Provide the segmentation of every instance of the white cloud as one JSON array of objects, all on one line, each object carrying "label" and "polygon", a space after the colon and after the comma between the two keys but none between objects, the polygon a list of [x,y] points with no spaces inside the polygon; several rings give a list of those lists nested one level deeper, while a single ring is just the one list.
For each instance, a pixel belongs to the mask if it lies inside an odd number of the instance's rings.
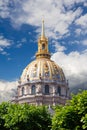
[{"label": "white cloud", "polygon": [[[8,2],[0,2],[3,3],[1,7],[2,13],[9,12],[9,15],[6,14],[6,16],[10,18],[13,26],[16,27],[17,27],[25,23],[25,24],[29,24],[35,26],[41,25],[41,21],[42,17],[44,17],[47,30],[46,29],[47,35],[47,36],[51,37],[51,36],[56,39],[60,38],[64,35],[70,32],[69,27],[73,22],[73,21],[81,15],[82,11],[82,9],[80,8],[78,8],[75,10],[74,11],[71,9],[67,11],[64,6],[71,7],[73,4],[83,2],[84,4],[84,1],[82,0],[60,0],[56,1],[50,0],[44,0],[43,2],[40,0],[31,0],[33,1],[27,0],[26,1],[22,0],[23,1],[19,0],[13,1],[14,8],[13,10],[9,8],[8,7],[9,0],[6,1]],[[4,3],[5,8],[7,7],[6,11],[4,11],[3,6]]]},{"label": "white cloud", "polygon": [[9,17],[10,13],[9,14],[9,10],[8,3],[9,5],[9,0],[0,0],[0,17],[5,18]]},{"label": "white cloud", "polygon": [[19,42],[18,40],[17,43],[16,48],[21,48],[23,44],[25,44],[27,42],[26,38],[22,38]]},{"label": "white cloud", "polygon": [[86,28],[81,27],[80,28],[76,28],[75,32],[76,36],[76,37],[81,36],[83,37],[84,36],[87,34],[87,28],[85,27]]},{"label": "white cloud", "polygon": [[86,3],[85,1],[84,6],[87,7],[87,2]]},{"label": "white cloud", "polygon": [[52,48],[53,46],[56,52],[61,52],[67,49],[64,47],[66,46],[60,45],[60,43],[54,40],[52,42]]},{"label": "white cloud", "polygon": [[20,43],[16,45],[16,48],[21,48],[22,44],[23,43]]},{"label": "white cloud", "polygon": [[12,41],[7,39],[2,36],[0,36],[0,54],[5,55],[10,55],[8,53],[4,51],[4,48],[10,47],[12,45]]},{"label": "white cloud", "polygon": [[10,54],[5,51],[2,51],[1,54],[7,56]]},{"label": "white cloud", "polygon": [[87,26],[87,14],[86,14],[82,16],[78,19],[77,19],[75,23],[78,25],[81,25],[82,28],[86,28]]},{"label": "white cloud", "polygon": [[69,32],[69,27],[75,19],[76,18],[80,15],[81,15],[82,11],[82,9],[81,8],[77,8],[77,10],[73,11],[70,10],[66,12],[63,6],[63,2],[59,1],[59,3],[58,5],[56,1],[54,6],[54,2],[52,0],[48,1],[46,0],[42,3],[40,0],[36,0],[36,2],[32,1],[28,1],[24,3],[22,3],[22,7],[25,14],[26,15],[21,15],[17,18],[13,17],[12,18],[15,22],[19,24],[26,23],[36,26],[41,25],[41,19],[43,14],[45,18],[46,29],[47,28],[46,32],[48,33],[49,37],[54,36],[56,38],[58,38]]},{"label": "white cloud", "polygon": [[75,24],[79,27],[77,28],[76,28],[75,32],[78,37],[80,35],[85,36],[87,33],[87,13],[85,14],[80,16],[75,22]]},{"label": "white cloud", "polygon": [[8,61],[12,60],[9,56],[7,59]]},{"label": "white cloud", "polygon": [[[83,40],[77,40],[69,41],[68,44],[71,45],[75,45],[76,44],[80,46],[80,45],[87,46],[87,38],[83,38]],[[57,49],[56,45],[55,48],[56,49]],[[86,48],[85,47],[85,49],[86,49]]]},{"label": "white cloud", "polygon": [[87,39],[86,39],[82,41],[82,44],[87,46]]},{"label": "white cloud", "polygon": [[74,41],[69,41],[69,44],[73,45],[74,44],[79,44],[77,45],[81,44],[81,41],[73,40]]},{"label": "white cloud", "polygon": [[82,30],[79,28],[78,27],[75,31],[76,35],[79,36],[80,35]]},{"label": "white cloud", "polygon": [[59,67],[62,67],[64,71],[67,78],[68,80],[69,78],[70,87],[72,87],[82,83],[87,82],[87,50],[85,50],[85,51],[81,53],[77,52],[72,52],[68,54],[66,54],[63,52],[55,52],[57,53],[53,54],[52,59],[53,60],[61,66]]},{"label": "white cloud", "polygon": [[0,102],[7,101],[11,100],[13,96],[14,97],[16,95],[17,87],[17,81],[7,82],[9,81],[0,81]]},{"label": "white cloud", "polygon": [[2,50],[4,49],[0,47],[0,52],[4,51]]},{"label": "white cloud", "polygon": [[81,3],[85,4],[86,2],[86,0],[64,0],[64,5],[69,8],[71,8],[76,4]]},{"label": "white cloud", "polygon": [[7,39],[2,36],[0,36],[0,47],[7,47],[11,45],[11,41]]}]

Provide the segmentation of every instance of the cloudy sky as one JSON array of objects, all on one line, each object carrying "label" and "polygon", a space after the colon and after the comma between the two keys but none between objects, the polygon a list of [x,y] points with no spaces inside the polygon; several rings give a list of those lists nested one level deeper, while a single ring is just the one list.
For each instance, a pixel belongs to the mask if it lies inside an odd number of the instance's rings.
[{"label": "cloudy sky", "polygon": [[39,0],[0,0],[0,101],[8,100],[14,95],[17,84],[17,81],[22,73],[23,69],[33,60],[35,59],[35,54],[37,50],[37,41],[41,31],[41,24],[42,18],[44,18],[45,24],[45,31],[46,35],[49,39],[49,49],[52,55],[52,60],[53,60],[58,63],[58,65],[62,67],[66,76],[67,79],[69,79],[70,88],[77,86],[83,83],[87,83],[87,0],[43,0],[45,1]]}]

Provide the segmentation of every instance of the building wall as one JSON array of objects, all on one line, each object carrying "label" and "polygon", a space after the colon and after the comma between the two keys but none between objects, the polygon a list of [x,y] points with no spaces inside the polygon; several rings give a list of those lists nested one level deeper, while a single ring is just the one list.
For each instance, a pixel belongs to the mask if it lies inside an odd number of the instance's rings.
[{"label": "building wall", "polygon": [[[65,104],[66,101],[69,97],[68,87],[66,83],[66,82],[62,84],[61,82],[60,84],[53,82],[55,83],[47,83],[40,82],[36,83],[27,83],[23,85],[18,86],[18,103],[24,103],[26,102],[30,104],[41,105],[43,104],[48,105],[64,104]],[[47,87],[50,88],[46,90],[45,86],[48,85]],[[33,89],[32,91],[32,86],[35,86],[35,90]]]}]

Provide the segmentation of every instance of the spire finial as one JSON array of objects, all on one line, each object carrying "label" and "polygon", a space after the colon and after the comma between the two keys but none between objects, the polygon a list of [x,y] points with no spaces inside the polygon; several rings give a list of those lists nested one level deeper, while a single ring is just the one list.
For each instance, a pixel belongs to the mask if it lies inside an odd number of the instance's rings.
[{"label": "spire finial", "polygon": [[42,19],[42,28],[41,37],[45,37],[45,33],[44,26],[44,19]]}]

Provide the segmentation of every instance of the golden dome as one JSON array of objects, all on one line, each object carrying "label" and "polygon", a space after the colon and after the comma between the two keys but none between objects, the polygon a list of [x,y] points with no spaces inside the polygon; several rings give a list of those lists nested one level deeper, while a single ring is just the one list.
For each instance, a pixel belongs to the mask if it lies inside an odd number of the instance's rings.
[{"label": "golden dome", "polygon": [[27,103],[37,105],[53,105],[55,106],[57,104],[65,104],[66,101],[69,97],[69,93],[68,82],[66,82],[65,76],[62,69],[53,61],[50,58],[51,56],[49,52],[48,45],[48,39],[45,35],[44,26],[44,21],[42,21],[42,30],[40,38],[38,40],[38,50],[36,54],[36,59],[26,66],[26,67],[23,71],[20,79],[19,82],[17,91],[18,93],[17,98],[12,102],[23,103]]},{"label": "golden dome", "polygon": [[24,82],[22,83],[29,81],[27,80],[31,81],[35,81],[36,82],[38,80],[42,80],[46,79],[50,81],[65,81],[65,77],[63,72],[62,70],[54,61],[50,60],[50,56],[51,56],[48,49],[48,38],[46,38],[44,28],[44,19],[42,22],[42,30],[40,38],[38,40],[38,50],[36,54],[36,60],[35,60],[28,65],[24,70],[21,77],[21,82]]},{"label": "golden dome", "polygon": [[65,77],[63,72],[61,68],[53,61],[49,59],[45,58],[41,58],[37,59],[30,63],[23,71],[21,78],[21,82],[27,82],[28,80],[31,81],[43,80],[56,81],[65,81]]}]

